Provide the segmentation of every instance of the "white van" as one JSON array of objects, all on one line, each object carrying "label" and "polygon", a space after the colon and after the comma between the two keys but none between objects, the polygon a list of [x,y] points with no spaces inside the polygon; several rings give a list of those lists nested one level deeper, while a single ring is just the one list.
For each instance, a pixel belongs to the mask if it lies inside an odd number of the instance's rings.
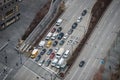
[{"label": "white van", "polygon": [[66,50],[63,55],[64,58],[67,58],[69,56],[70,52],[70,50]]},{"label": "white van", "polygon": [[63,19],[58,19],[56,23],[56,26],[60,26],[61,22],[62,24]]},{"label": "white van", "polygon": [[54,58],[51,64],[51,66],[55,66],[58,61],[58,59],[56,58]]},{"label": "white van", "polygon": [[66,62],[64,58],[61,58],[55,66],[57,68],[64,67],[62,66],[66,65]]}]

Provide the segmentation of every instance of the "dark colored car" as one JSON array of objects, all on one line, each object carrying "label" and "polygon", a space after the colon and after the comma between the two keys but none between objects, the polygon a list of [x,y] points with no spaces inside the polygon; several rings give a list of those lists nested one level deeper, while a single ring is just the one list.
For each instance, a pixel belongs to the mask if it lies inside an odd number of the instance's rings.
[{"label": "dark colored car", "polygon": [[79,65],[79,67],[83,67],[85,63],[85,61],[81,61]]},{"label": "dark colored car", "polygon": [[49,49],[47,53],[49,55],[52,53],[53,49]]},{"label": "dark colored car", "polygon": [[71,29],[67,32],[70,36],[73,32],[73,29]]},{"label": "dark colored car", "polygon": [[75,29],[76,28],[78,24],[75,22],[74,24],[73,22],[72,29]]},{"label": "dark colored car", "polygon": [[60,34],[59,32],[58,39],[59,40],[61,40],[64,35],[64,33],[62,31]]},{"label": "dark colored car", "polygon": [[42,55],[38,55],[35,59],[36,63],[37,62],[40,60],[41,56]]},{"label": "dark colored car", "polygon": [[40,53],[42,56],[46,51],[46,49],[43,49]]},{"label": "dark colored car", "polygon": [[57,30],[58,34],[60,31],[61,33],[62,27],[59,27]]},{"label": "dark colored car", "polygon": [[87,11],[88,10],[83,10],[82,14],[80,15],[85,16],[87,12]]},{"label": "dark colored car", "polygon": [[56,53],[51,53],[49,58],[52,59],[54,58],[55,54]]},{"label": "dark colored car", "polygon": [[51,60],[49,58],[45,63],[46,68],[47,67],[47,65],[48,67],[51,62]]},{"label": "dark colored car", "polygon": [[54,41],[53,43],[53,47],[55,47],[58,43],[58,41]]},{"label": "dark colored car", "polygon": [[59,45],[63,45],[65,41],[63,40],[61,40],[59,44]]},{"label": "dark colored car", "polygon": [[56,28],[53,28],[51,31],[53,34],[56,30]]}]

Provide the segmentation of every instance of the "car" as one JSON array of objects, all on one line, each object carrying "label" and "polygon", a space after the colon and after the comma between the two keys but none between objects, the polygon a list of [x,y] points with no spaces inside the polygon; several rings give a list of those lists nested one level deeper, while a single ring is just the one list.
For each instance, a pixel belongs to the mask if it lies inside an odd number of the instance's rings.
[{"label": "car", "polygon": [[42,66],[45,61],[45,59],[44,59],[40,60],[40,61],[38,65]]},{"label": "car", "polygon": [[56,54],[58,52],[59,48],[57,46],[54,51]]},{"label": "car", "polygon": [[45,66],[48,67],[51,62],[51,60],[49,59],[45,62]]},{"label": "car", "polygon": [[49,58],[52,59],[54,58],[55,54],[56,53],[51,53]]},{"label": "car", "polygon": [[63,38],[65,40],[69,37],[68,33],[66,33]]},{"label": "car", "polygon": [[78,16],[77,23],[81,22],[82,18],[82,16],[80,16],[79,18]]},{"label": "car", "polygon": [[63,55],[63,58],[67,58],[69,56],[70,52],[70,50],[66,50]]},{"label": "car", "polygon": [[54,41],[53,43],[53,47],[55,47],[58,43],[58,41]]},{"label": "car", "polygon": [[57,30],[58,33],[62,31],[62,27],[59,27]]},{"label": "car", "polygon": [[56,32],[52,35],[51,40],[55,40],[57,37],[59,33],[57,32]]},{"label": "car", "polygon": [[59,43],[59,45],[63,45],[65,41],[63,40],[62,39]]},{"label": "car", "polygon": [[36,63],[37,62],[40,60],[41,56],[42,55],[38,55],[35,59]]},{"label": "car", "polygon": [[85,10],[82,10],[84,11],[80,14],[83,16],[85,16],[87,12],[86,8]]},{"label": "car", "polygon": [[78,25],[76,21],[74,24],[73,22],[72,29],[75,29],[77,26]]},{"label": "car", "polygon": [[63,21],[63,19],[58,19],[56,22],[56,26],[60,26]]},{"label": "car", "polygon": [[46,51],[46,49],[43,49],[40,53],[42,56]]},{"label": "car", "polygon": [[53,49],[49,49],[47,53],[49,55],[52,53]]},{"label": "car", "polygon": [[70,36],[73,32],[73,29],[71,29],[67,32]]},{"label": "car", "polygon": [[48,41],[47,42],[46,47],[48,48],[52,45],[52,41],[50,40]]},{"label": "car", "polygon": [[56,30],[56,28],[53,28],[51,31],[53,34]]},{"label": "car", "polygon": [[61,40],[64,35],[64,33],[62,32],[58,34],[58,40]]},{"label": "car", "polygon": [[81,61],[79,65],[79,67],[83,67],[85,63],[85,61]]}]

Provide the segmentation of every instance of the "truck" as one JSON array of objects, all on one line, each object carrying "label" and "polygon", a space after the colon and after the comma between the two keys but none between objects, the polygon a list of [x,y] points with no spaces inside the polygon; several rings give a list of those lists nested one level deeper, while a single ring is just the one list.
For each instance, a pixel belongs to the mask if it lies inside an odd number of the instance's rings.
[{"label": "truck", "polygon": [[63,19],[58,19],[56,22],[56,26],[60,26],[61,22],[62,24]]},{"label": "truck", "polygon": [[38,49],[34,49],[32,52],[31,57],[32,59],[36,58],[36,57],[38,54]]},{"label": "truck", "polygon": [[66,61],[62,56],[62,59],[61,57],[57,63],[56,63],[55,67],[59,69],[60,68],[64,68],[66,65]]},{"label": "truck", "polygon": [[49,32],[46,37],[45,40],[49,40],[51,37],[53,33],[51,32]]},{"label": "truck", "polygon": [[45,43],[45,41],[40,41],[39,43],[39,47],[42,48],[44,47]]},{"label": "truck", "polygon": [[53,67],[57,64],[58,60],[58,58],[54,58],[51,63],[51,67],[52,65]]},{"label": "truck", "polygon": [[60,48],[56,54],[56,57],[59,58],[61,57],[64,52],[64,48]]}]

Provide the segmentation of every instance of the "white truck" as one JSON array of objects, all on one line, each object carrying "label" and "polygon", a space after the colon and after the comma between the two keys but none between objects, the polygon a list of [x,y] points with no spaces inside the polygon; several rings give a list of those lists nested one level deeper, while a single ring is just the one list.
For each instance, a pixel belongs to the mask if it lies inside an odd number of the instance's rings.
[{"label": "white truck", "polygon": [[50,39],[53,33],[49,32],[46,37],[45,39],[48,40]]},{"label": "white truck", "polygon": [[60,48],[56,54],[56,57],[59,58],[61,57],[64,52],[64,48]]},{"label": "white truck", "polygon": [[51,67],[52,65],[53,67],[57,64],[58,60],[58,58],[54,58],[51,63]]},{"label": "white truck", "polygon": [[39,47],[42,48],[44,47],[45,43],[45,41],[40,41],[39,43]]},{"label": "white truck", "polygon": [[57,62],[59,63],[56,63],[55,67],[59,69],[60,68],[64,68],[66,65],[66,60],[63,58],[59,58],[61,59]]},{"label": "white truck", "polygon": [[58,19],[56,22],[56,26],[60,26],[61,22],[62,24],[63,19]]}]

